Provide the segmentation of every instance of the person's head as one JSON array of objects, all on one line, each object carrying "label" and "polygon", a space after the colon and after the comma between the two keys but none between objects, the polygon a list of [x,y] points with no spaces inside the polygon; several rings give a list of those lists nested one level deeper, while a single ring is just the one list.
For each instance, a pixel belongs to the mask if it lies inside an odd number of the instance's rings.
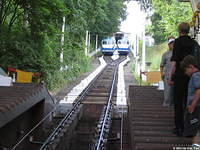
[{"label": "person's head", "polygon": [[178,31],[180,35],[187,35],[188,34],[190,30],[190,26],[189,23],[185,22],[181,22],[183,23],[180,23],[178,27]]},{"label": "person's head", "polygon": [[175,39],[174,37],[169,37],[168,40],[168,44],[169,50],[173,50],[174,43]]},{"label": "person's head", "polygon": [[181,63],[181,67],[184,71],[184,73],[188,76],[192,76],[193,73],[199,71],[199,68],[196,61],[194,56],[190,55],[189,55],[185,57]]}]

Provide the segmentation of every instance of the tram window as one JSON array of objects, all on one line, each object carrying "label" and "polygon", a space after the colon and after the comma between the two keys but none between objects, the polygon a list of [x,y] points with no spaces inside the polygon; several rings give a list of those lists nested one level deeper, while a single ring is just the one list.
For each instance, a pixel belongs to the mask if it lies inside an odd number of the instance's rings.
[{"label": "tram window", "polygon": [[107,41],[103,41],[102,44],[105,44],[103,45],[107,44]]},{"label": "tram window", "polygon": [[129,41],[127,41],[127,44],[129,44]]},{"label": "tram window", "polygon": [[114,44],[114,41],[110,40],[109,39],[108,44]]},{"label": "tram window", "polygon": [[118,44],[121,44],[121,41],[118,41]]}]

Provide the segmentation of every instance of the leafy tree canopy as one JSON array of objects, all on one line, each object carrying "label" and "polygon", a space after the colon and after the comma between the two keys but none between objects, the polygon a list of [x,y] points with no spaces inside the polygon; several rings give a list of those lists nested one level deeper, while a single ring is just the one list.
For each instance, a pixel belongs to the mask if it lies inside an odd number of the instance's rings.
[{"label": "leafy tree canopy", "polygon": [[176,0],[153,0],[151,1],[153,10],[153,15],[151,16],[150,17],[152,24],[151,26],[147,27],[147,33],[152,35],[155,40],[156,43],[159,43],[164,41],[170,36],[177,36],[177,25],[181,22],[190,22],[192,18],[192,9],[190,3],[183,3],[179,2]]},{"label": "leafy tree canopy", "polygon": [[[119,30],[118,28],[121,20],[125,19],[126,15],[126,8],[122,0],[55,0],[51,1],[47,0],[0,0],[0,66],[6,69],[9,66],[28,71],[42,72],[43,78],[47,83],[50,88],[54,87],[65,82],[67,78],[74,77],[85,70],[82,68],[87,68],[88,62],[88,58],[84,55],[85,43],[85,34],[87,29],[92,35],[100,34],[98,35],[108,35]],[[61,31],[63,24],[63,17],[66,17],[64,37],[65,37],[64,45],[61,46],[61,37],[63,34]],[[64,62],[60,63],[60,54],[63,49],[64,55]],[[60,66],[67,66],[67,72],[60,72]],[[93,35],[90,40],[93,40]]]}]

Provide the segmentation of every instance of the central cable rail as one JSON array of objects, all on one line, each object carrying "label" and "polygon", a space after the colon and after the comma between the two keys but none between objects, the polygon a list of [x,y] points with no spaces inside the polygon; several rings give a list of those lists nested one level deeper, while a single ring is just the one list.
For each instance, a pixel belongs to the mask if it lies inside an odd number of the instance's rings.
[{"label": "central cable rail", "polygon": [[[79,97],[73,105],[73,109],[72,107],[69,112],[64,116],[53,131],[42,140],[40,138],[40,144],[39,150],[48,150],[56,141],[62,133],[65,128],[65,127],[70,126],[71,123],[78,112],[80,111],[82,102],[85,97],[85,96],[101,75],[107,66],[91,81],[91,82],[82,92]],[[97,127],[98,128],[98,132],[95,137],[97,137],[94,139],[97,139],[95,144],[93,145],[93,149],[98,150],[100,150],[105,146],[107,137],[108,135],[111,124],[112,118],[112,99],[114,90],[114,86],[116,81],[117,72],[119,63],[121,62],[121,60],[119,60],[120,62],[114,62],[114,61],[110,63],[111,66],[115,66],[113,75],[109,94],[107,104],[102,112],[102,114],[99,123]],[[56,107],[46,116],[33,128],[16,144],[10,149],[12,150],[16,150],[22,143],[22,142],[33,134],[34,130],[44,123],[58,108],[57,104]]]},{"label": "central cable rail", "polygon": [[95,137],[97,138],[96,142],[93,148],[95,150],[99,150],[103,149],[103,146],[104,148],[106,142],[106,138],[108,135],[110,126],[111,126],[112,104],[112,99],[114,88],[115,83],[117,74],[118,66],[117,64],[117,68],[116,66],[115,71],[113,75],[113,79],[110,91],[110,93],[108,101],[106,108],[105,113],[103,113],[103,115],[100,119],[99,123],[97,127],[98,132]]},{"label": "central cable rail", "polygon": [[[81,95],[73,106],[73,107],[62,120],[59,124],[54,130],[52,133],[42,145],[40,149],[41,150],[46,150],[48,145],[53,142],[56,138],[56,137],[62,129],[72,117],[79,109],[78,109],[84,97],[87,93],[91,87],[99,77],[104,70],[104,68],[91,82],[87,87],[87,88],[82,91]],[[50,112],[37,124],[26,134],[9,150],[16,150],[25,139],[27,138],[43,123],[58,109],[58,105],[56,105],[51,112]],[[49,94],[51,99],[53,99],[49,92],[47,93]],[[106,66],[105,67],[106,69]]]},{"label": "central cable rail", "polygon": [[76,110],[80,110],[78,108],[81,104],[81,103],[85,96],[88,92],[91,87],[92,86],[93,86],[95,82],[104,70],[104,68],[95,78],[87,87],[81,94],[81,95],[78,99],[76,103],[75,103],[73,107],[70,111],[62,120],[59,124],[54,130],[50,136],[48,138],[43,144],[40,149],[41,150],[46,150],[48,149],[48,145],[52,143],[55,139],[58,134],[59,136],[59,134],[64,126],[67,125],[68,120],[72,120],[71,119],[74,113],[78,111]]}]

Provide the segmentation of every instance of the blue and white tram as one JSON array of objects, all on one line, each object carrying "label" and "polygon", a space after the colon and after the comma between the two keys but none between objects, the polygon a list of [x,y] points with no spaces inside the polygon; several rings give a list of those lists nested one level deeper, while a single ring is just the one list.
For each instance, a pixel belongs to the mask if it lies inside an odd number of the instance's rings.
[{"label": "blue and white tram", "polygon": [[101,43],[102,46],[101,51],[104,55],[105,54],[112,55],[115,50],[116,43],[114,38],[106,38],[108,39],[103,39]]},{"label": "blue and white tram", "polygon": [[120,39],[117,41],[117,45],[116,50],[118,50],[118,53],[122,55],[126,55],[130,52],[131,48],[131,45],[128,39],[124,38]]}]

